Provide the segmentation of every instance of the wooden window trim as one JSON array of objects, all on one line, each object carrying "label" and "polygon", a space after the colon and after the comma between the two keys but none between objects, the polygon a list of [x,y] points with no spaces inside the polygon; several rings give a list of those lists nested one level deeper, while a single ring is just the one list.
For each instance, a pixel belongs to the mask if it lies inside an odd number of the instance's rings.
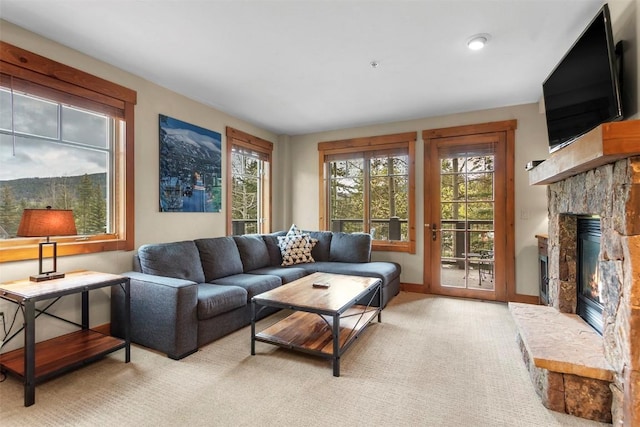
[{"label": "wooden window trim", "polygon": [[[56,237],[58,244],[58,256],[63,256],[94,253],[117,250],[134,250],[134,244],[134,111],[138,96],[135,91],[4,42],[0,41],[0,68],[5,76],[13,77],[23,85],[57,93],[61,96],[67,95],[75,99],[80,99],[91,105],[102,104],[104,109],[116,117],[123,118],[126,124],[124,140],[114,154],[116,158],[115,195],[117,213],[114,226],[118,233],[92,236]],[[0,240],[0,263],[38,258],[38,244],[42,239],[19,239]]]},{"label": "wooden window trim", "polygon": [[408,234],[409,240],[405,242],[374,240],[371,248],[376,251],[384,251],[416,253],[415,195],[415,145],[417,138],[417,132],[402,133],[322,142],[318,143],[319,159],[319,226],[321,230],[329,230],[328,200],[327,193],[328,172],[326,166],[326,160],[332,156],[343,154],[365,152],[373,152],[382,150],[407,149],[409,160],[409,191]]},{"label": "wooden window trim", "polygon": [[266,218],[264,232],[270,232],[272,228],[272,188],[271,169],[273,153],[273,143],[234,128],[226,126],[226,156],[227,160],[226,177],[226,202],[227,206],[226,221],[226,235],[232,235],[232,179],[232,149],[234,145],[256,151],[266,156],[266,160],[270,166],[269,175],[264,182],[268,188],[268,194],[263,202],[263,209],[266,214]]}]

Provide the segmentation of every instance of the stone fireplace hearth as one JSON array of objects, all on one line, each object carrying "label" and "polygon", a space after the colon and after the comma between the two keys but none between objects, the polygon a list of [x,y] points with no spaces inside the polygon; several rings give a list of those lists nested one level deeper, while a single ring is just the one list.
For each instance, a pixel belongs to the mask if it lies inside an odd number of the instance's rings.
[{"label": "stone fireplace hearth", "polygon": [[580,215],[599,215],[602,234],[598,262],[598,286],[602,295],[603,311],[602,315],[603,325],[602,341],[604,356],[614,373],[610,387],[612,394],[612,418],[614,426],[640,426],[640,120],[604,124],[578,141],[554,154],[551,162],[539,171],[533,170],[530,175],[531,184],[547,184],[549,220],[548,239],[548,260],[549,276],[548,304],[561,313],[576,313],[577,297],[577,219]]}]

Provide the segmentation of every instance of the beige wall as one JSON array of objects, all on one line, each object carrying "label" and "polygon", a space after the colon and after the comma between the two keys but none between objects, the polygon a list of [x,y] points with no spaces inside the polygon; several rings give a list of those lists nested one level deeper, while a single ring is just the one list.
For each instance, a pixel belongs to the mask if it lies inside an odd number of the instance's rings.
[{"label": "beige wall", "polygon": [[639,81],[640,37],[640,7],[638,7],[638,0],[612,0],[608,2],[610,11],[615,42],[623,40],[623,60],[624,64],[623,71],[623,106],[626,118],[636,119],[640,118],[640,86]]},{"label": "beige wall", "polygon": [[[151,242],[162,242],[189,239],[206,236],[220,236],[225,234],[225,203],[221,213],[159,213],[158,114],[164,114],[221,133],[223,153],[225,149],[225,126],[231,126],[275,143],[274,157],[279,157],[277,136],[217,110],[177,94],[143,79],[34,34],[0,19],[0,37],[4,41],[135,90],[138,96],[135,114],[135,247]],[[115,251],[98,254],[62,257],[58,261],[58,271],[86,269],[117,273],[131,270],[132,252]],[[26,277],[37,272],[37,261],[24,261],[0,264],[0,282]],[[95,325],[107,323],[109,319],[109,293],[105,291],[96,291],[91,294],[92,303],[91,324]],[[38,323],[37,340],[57,335],[70,329],[67,325],[55,320],[43,319]],[[69,297],[58,302],[56,313],[80,321],[79,302]],[[4,301],[0,301],[0,311],[12,317],[16,307]],[[21,346],[20,339],[14,339],[2,351]],[[281,182],[280,171],[274,167],[274,181]],[[280,188],[274,184],[274,200],[278,200]],[[277,205],[274,209],[274,215],[279,216],[281,209]],[[226,170],[223,160],[223,177]]]},{"label": "beige wall", "polygon": [[304,228],[317,228],[319,224],[318,152],[317,143],[323,141],[415,131],[419,132],[416,150],[416,195],[417,251],[416,255],[401,253],[377,252],[372,256],[377,260],[390,260],[402,264],[401,282],[423,284],[423,248],[424,200],[423,196],[424,146],[421,136],[422,130],[515,119],[519,122],[516,132],[515,166],[516,214],[516,288],[518,293],[537,295],[537,242],[534,237],[536,233],[547,232],[546,186],[529,186],[527,173],[524,168],[528,161],[548,157],[548,144],[544,115],[540,113],[537,104],[525,105],[393,123],[292,137],[288,146],[291,158],[297,160],[290,163],[291,175],[296,178],[292,180],[290,212],[285,215],[289,222],[294,222]]}]

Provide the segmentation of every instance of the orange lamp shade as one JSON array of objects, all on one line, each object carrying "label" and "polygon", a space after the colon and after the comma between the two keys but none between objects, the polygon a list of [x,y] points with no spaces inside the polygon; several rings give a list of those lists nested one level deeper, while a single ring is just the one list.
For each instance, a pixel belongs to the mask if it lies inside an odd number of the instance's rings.
[{"label": "orange lamp shade", "polygon": [[16,235],[20,237],[39,237],[58,236],[77,235],[77,232],[72,210],[68,210],[52,209],[48,207],[45,209],[24,209],[22,217]]}]

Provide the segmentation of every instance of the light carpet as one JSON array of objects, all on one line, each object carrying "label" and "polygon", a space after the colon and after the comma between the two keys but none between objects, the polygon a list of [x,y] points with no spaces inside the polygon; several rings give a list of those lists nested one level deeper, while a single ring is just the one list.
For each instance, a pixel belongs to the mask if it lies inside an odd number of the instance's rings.
[{"label": "light carpet", "polygon": [[[277,425],[308,426],[344,425],[355,426],[508,426],[512,427],[607,426],[545,409],[534,391],[515,341],[516,329],[505,304],[439,297],[403,292],[383,310],[382,323],[373,323],[341,359],[341,377],[333,377],[330,361],[256,342],[256,356],[250,356],[250,328],[245,328],[206,346],[196,353],[178,361],[139,346],[132,346],[132,362],[123,364],[123,351],[119,351],[95,363],[37,386],[35,406],[24,408],[22,384],[12,376],[0,384],[0,425],[5,426],[178,426],[273,426]],[[273,321],[273,316],[261,322],[259,328]]]}]

